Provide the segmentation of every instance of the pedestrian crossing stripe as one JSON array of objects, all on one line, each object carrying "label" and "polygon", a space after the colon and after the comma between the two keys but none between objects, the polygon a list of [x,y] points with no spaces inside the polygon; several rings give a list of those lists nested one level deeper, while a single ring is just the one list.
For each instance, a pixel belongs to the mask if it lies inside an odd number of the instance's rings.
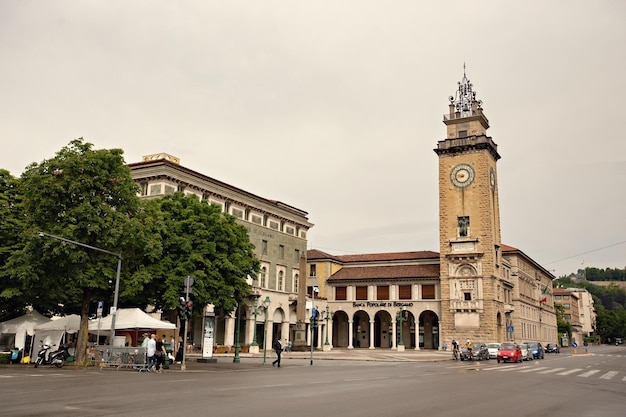
[{"label": "pedestrian crossing stripe", "polygon": [[554,368],[550,369],[539,372],[539,374],[547,374],[555,372],[563,371],[563,370],[567,368]]},{"label": "pedestrian crossing stripe", "polygon": [[599,370],[592,370],[585,372],[577,376],[581,377],[585,377],[585,378],[593,375],[601,371]]},{"label": "pedestrian crossing stripe", "polygon": [[559,373],[558,374],[558,375],[563,376],[572,374],[583,370],[580,368],[575,368],[573,369]]},{"label": "pedestrian crossing stripe", "polygon": [[619,372],[615,371],[610,371],[605,374],[599,377],[602,379],[611,379]]},{"label": "pedestrian crossing stripe", "polygon": [[532,368],[526,369],[519,371],[522,373],[536,372],[536,371],[548,369],[547,367],[534,367]]}]

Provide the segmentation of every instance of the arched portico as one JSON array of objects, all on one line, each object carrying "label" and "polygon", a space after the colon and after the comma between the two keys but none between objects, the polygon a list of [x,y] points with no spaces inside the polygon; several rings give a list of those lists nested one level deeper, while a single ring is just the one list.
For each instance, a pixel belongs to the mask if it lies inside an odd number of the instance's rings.
[{"label": "arched portico", "polygon": [[374,347],[381,348],[388,348],[392,347],[394,336],[394,328],[392,320],[390,313],[384,310],[381,310],[376,313],[374,317]]},{"label": "arched portico", "polygon": [[432,310],[425,310],[420,314],[418,322],[419,348],[428,349],[433,349],[437,350],[439,347],[439,318]]},{"label": "arched portico", "polygon": [[352,347],[351,342],[350,344],[349,317],[345,311],[338,311],[334,313],[332,321],[332,345],[339,348]]},{"label": "arched portico", "polygon": [[352,328],[352,347],[357,348],[368,348],[371,346],[370,341],[371,336],[370,327],[370,317],[368,313],[362,310],[356,311],[353,317]]}]

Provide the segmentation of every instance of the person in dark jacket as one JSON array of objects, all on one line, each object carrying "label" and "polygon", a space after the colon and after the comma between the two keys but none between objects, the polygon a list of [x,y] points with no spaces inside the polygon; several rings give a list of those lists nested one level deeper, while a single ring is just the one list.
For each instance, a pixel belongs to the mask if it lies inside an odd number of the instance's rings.
[{"label": "person in dark jacket", "polygon": [[273,350],[274,349],[277,356],[276,360],[272,362],[272,366],[275,366],[277,363],[278,367],[280,367],[281,355],[283,348],[280,339],[278,339],[274,342],[273,346]]}]

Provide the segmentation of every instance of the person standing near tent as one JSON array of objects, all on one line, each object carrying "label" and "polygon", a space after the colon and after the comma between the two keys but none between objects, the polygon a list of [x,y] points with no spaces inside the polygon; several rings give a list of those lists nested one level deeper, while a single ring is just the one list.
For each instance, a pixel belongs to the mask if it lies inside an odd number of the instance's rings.
[{"label": "person standing near tent", "polygon": [[148,367],[148,371],[155,371],[156,369],[156,355],[155,357],[156,350],[156,335],[154,334],[153,333],[148,341],[147,347]]}]

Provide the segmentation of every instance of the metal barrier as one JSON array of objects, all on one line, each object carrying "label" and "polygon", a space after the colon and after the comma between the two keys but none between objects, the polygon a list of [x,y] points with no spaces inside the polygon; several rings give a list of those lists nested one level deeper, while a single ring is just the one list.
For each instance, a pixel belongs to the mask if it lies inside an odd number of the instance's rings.
[{"label": "metal barrier", "polygon": [[146,348],[140,347],[122,347],[96,346],[93,349],[93,360],[97,366],[103,367],[128,368],[135,369],[139,371],[147,370],[147,363]]}]

